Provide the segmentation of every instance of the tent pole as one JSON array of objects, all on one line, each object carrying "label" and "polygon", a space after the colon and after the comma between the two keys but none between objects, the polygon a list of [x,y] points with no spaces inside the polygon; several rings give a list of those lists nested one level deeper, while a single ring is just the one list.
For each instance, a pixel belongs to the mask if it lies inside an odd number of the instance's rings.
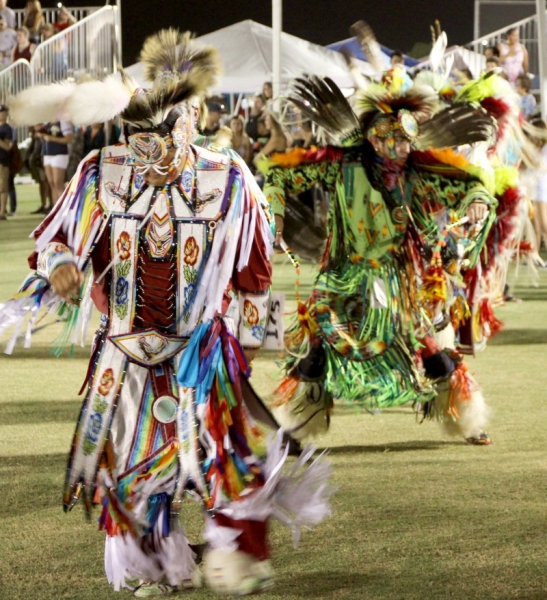
[{"label": "tent pole", "polygon": [[539,65],[539,82],[541,109],[542,118],[545,120],[547,115],[547,37],[547,20],[545,0],[536,0],[536,5],[538,25],[538,43]]},{"label": "tent pole", "polygon": [[272,0],[272,81],[273,97],[277,98],[281,91],[281,42],[282,20],[282,0]]}]

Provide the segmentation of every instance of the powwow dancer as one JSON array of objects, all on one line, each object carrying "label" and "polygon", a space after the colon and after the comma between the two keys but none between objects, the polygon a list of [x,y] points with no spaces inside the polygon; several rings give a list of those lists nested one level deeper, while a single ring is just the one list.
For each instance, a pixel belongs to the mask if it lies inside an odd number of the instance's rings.
[{"label": "powwow dancer", "polygon": [[[69,328],[62,341],[74,341],[87,324],[92,303],[102,312],[101,326],[95,337],[87,380],[88,389],[74,437],[63,494],[66,511],[81,498],[89,514],[94,503],[103,504],[99,527],[106,531],[105,568],[113,588],[134,587],[137,598],[159,595],[197,584],[196,558],[178,519],[184,492],[190,489],[204,504],[208,550],[204,557],[206,582],[217,592],[243,594],[261,591],[273,585],[267,530],[268,519],[274,515],[298,532],[300,527],[318,522],[328,513],[329,467],[322,459],[305,468],[310,452],[305,453],[285,476],[281,470],[287,455],[279,435],[264,455],[262,438],[247,403],[249,364],[262,343],[271,275],[269,252],[271,232],[260,191],[242,160],[193,145],[200,98],[216,78],[218,61],[214,49],[195,47],[190,35],[167,29],[147,40],[141,54],[152,88],[138,89],[127,79],[29,89],[11,102],[15,121],[29,124],[66,114],[72,122],[84,125],[122,116],[126,142],[87,155],[57,206],[36,231],[36,252],[29,261],[35,272],[27,278],[18,297],[8,302],[0,315],[0,330],[15,325],[10,351],[26,316],[30,315],[28,333],[40,307],[65,313]],[[234,326],[225,316],[231,294],[238,297],[240,319]]]},{"label": "powwow dancer", "polygon": [[[319,182],[331,195],[327,248],[310,298],[299,303],[296,323],[287,331],[286,377],[278,388],[276,418],[302,437],[326,426],[334,397],[358,404],[372,411],[412,401],[421,403],[427,416],[439,418],[446,430],[478,444],[490,444],[485,428],[488,411],[480,390],[457,351],[445,350],[435,340],[435,334],[449,324],[442,311],[448,292],[447,279],[458,274],[458,261],[465,257],[471,266],[476,263],[494,215],[495,200],[481,181],[481,170],[444,148],[486,139],[493,133],[494,123],[482,110],[461,104],[435,114],[439,100],[430,88],[407,87],[405,75],[396,68],[385,75],[381,85],[371,85],[358,101],[359,119],[333,82],[316,78],[297,81],[295,103],[307,115],[338,141],[340,145],[273,156],[269,163],[264,191],[275,213],[277,240],[282,237],[285,193],[297,194]],[[435,218],[440,212],[446,214],[444,224]],[[466,219],[471,225],[466,231],[463,226]]]}]

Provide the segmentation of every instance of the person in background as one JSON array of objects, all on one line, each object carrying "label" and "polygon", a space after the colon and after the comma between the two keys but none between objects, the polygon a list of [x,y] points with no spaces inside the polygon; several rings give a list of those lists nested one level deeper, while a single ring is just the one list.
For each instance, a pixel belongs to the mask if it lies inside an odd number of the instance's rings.
[{"label": "person in background", "polygon": [[0,15],[0,70],[8,66],[11,62],[12,50],[16,46],[17,42],[16,32],[7,26],[6,19]]},{"label": "person in background", "polygon": [[498,57],[492,56],[492,57],[486,59],[486,71],[489,72],[494,72],[498,74],[500,74],[500,72],[504,72],[500,65],[500,61]]},{"label": "person in background", "polygon": [[291,129],[291,135],[293,139],[292,147],[298,147],[308,149],[318,144],[316,138],[315,140],[312,123],[309,119],[301,119],[295,127]]},{"label": "person in background", "polygon": [[509,29],[506,34],[506,42],[498,44],[500,62],[505,72],[510,83],[515,86],[518,76],[527,74],[529,65],[528,52],[524,45],[519,40],[519,33],[518,29],[514,27]]},{"label": "person in background", "polygon": [[495,57],[499,59],[500,54],[499,49],[495,46],[489,46],[485,48],[484,52],[484,56],[487,61],[490,58]]},{"label": "person in background", "polygon": [[273,117],[271,113],[266,112],[264,120],[265,128],[270,134],[267,142],[263,147],[260,152],[255,158],[255,162],[261,158],[266,157],[273,153],[278,153],[285,152],[288,146],[287,139],[279,122]]},{"label": "person in background", "polygon": [[57,202],[65,188],[66,179],[66,175],[69,159],[69,154],[68,145],[72,143],[73,139],[73,129],[71,124],[67,122],[55,122],[46,124],[44,132],[38,132],[37,135],[41,138],[43,143],[42,148],[43,161],[49,186],[50,186],[53,205]]},{"label": "person in background", "polygon": [[[67,55],[65,41],[61,35],[53,41],[50,46],[52,50],[52,62],[50,67],[53,72],[51,73],[53,80],[62,80],[66,78],[68,67]],[[46,23],[41,27],[41,34],[44,41],[48,40],[54,36],[56,32],[52,24]]]},{"label": "person in background", "polygon": [[391,55],[390,59],[391,67],[393,67],[397,65],[404,67],[404,55],[402,51],[398,50],[394,50]]},{"label": "person in background", "polygon": [[516,91],[519,96],[520,107],[523,117],[527,120],[529,120],[536,110],[536,100],[533,94],[530,93],[531,81],[527,75],[520,75],[516,81]]},{"label": "person in background", "polygon": [[463,69],[455,69],[456,78],[455,81],[456,86],[462,86],[474,79],[472,73],[467,67]]},{"label": "person in background", "polygon": [[266,99],[266,103],[271,100],[273,99],[273,87],[272,82],[268,81],[263,84],[262,92],[262,96]]},{"label": "person in background", "polygon": [[4,18],[7,27],[11,29],[15,29],[16,23],[15,12],[6,5],[8,4],[7,0],[0,0],[0,15]]},{"label": "person in background", "polygon": [[[104,123],[94,123],[86,128],[83,135],[84,144],[83,151],[83,157],[87,156],[92,150],[100,150],[106,146],[106,138],[105,134]],[[117,143],[117,139],[112,142]]]},{"label": "person in background", "polygon": [[41,206],[36,210],[31,212],[31,214],[47,214],[52,207],[51,193],[47,179],[46,173],[43,165],[42,152],[42,139],[36,133],[44,130],[43,125],[37,125],[29,128],[29,134],[31,138],[31,142],[27,150],[25,160],[25,164],[33,179],[35,180],[39,187]]},{"label": "person in background", "polygon": [[0,220],[7,220],[6,214],[7,202],[9,188],[10,170],[9,166],[10,162],[10,154],[15,138],[15,130],[7,123],[8,113],[8,108],[4,105],[0,105]]},{"label": "person in background", "polygon": [[243,117],[239,115],[234,115],[230,121],[230,128],[232,132],[232,149],[236,151],[243,159],[248,164],[250,164],[252,160],[252,147],[250,139],[244,131],[244,122]]},{"label": "person in background", "polygon": [[29,40],[33,43],[38,44],[40,41],[40,31],[45,22],[41,4],[39,0],[29,0],[26,5],[24,12],[23,25],[29,30]]},{"label": "person in background", "polygon": [[250,138],[255,142],[259,139],[258,125],[258,121],[262,118],[264,109],[266,108],[266,100],[262,93],[254,96],[250,115],[245,126],[245,131]]},{"label": "person in background", "polygon": [[220,103],[216,101],[211,100],[206,102],[207,108],[206,124],[202,131],[203,135],[208,137],[212,136],[220,130],[221,123],[220,123],[222,115],[224,112],[224,107]]},{"label": "person in background", "polygon": [[17,44],[12,48],[11,61],[13,63],[20,59],[24,59],[30,62],[33,54],[36,48],[36,44],[32,43],[29,39],[29,31],[25,26],[16,29],[16,34]]},{"label": "person in background", "polygon": [[77,20],[68,10],[65,6],[61,5],[57,14],[56,20],[53,24],[53,27],[56,33],[58,33],[66,29],[77,22]]}]

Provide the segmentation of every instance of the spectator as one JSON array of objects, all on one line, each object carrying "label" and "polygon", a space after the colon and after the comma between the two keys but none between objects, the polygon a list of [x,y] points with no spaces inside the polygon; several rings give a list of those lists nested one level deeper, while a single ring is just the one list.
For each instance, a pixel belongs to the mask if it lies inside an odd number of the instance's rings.
[{"label": "spectator", "polygon": [[28,146],[25,160],[25,164],[31,175],[39,187],[40,198],[41,204],[39,208],[30,214],[47,214],[52,207],[51,193],[47,179],[46,173],[43,165],[42,150],[42,140],[40,136],[36,135],[37,132],[44,131],[43,125],[39,125],[29,128],[29,132],[31,139],[30,145]]},{"label": "spectator", "polygon": [[0,105],[0,220],[7,220],[6,214],[7,202],[9,189],[10,171],[10,154],[15,138],[15,130],[7,123],[8,111],[6,105]]},{"label": "spectator", "polygon": [[[106,138],[105,134],[104,123],[95,123],[85,129],[83,137],[84,144],[83,151],[83,157],[87,156],[92,150],[99,150],[106,146]],[[110,143],[118,142],[115,140]]]},{"label": "spectator", "polygon": [[53,23],[53,27],[56,33],[58,33],[66,29],[77,22],[76,18],[71,14],[65,6],[61,5],[57,13],[57,17],[55,22]]},{"label": "spectator", "polygon": [[530,93],[531,83],[530,78],[526,75],[520,75],[516,81],[516,91],[519,96],[519,100],[520,108],[523,116],[527,121],[533,115],[536,109],[536,100],[533,94]]},{"label": "spectator", "polygon": [[261,94],[256,94],[253,99],[253,104],[250,116],[245,126],[245,130],[247,134],[254,142],[259,138],[258,125],[258,120],[263,117],[263,112],[266,106],[266,98]]},{"label": "spectator", "polygon": [[250,164],[252,160],[252,147],[251,142],[248,136],[244,131],[244,119],[239,115],[234,115],[230,121],[230,128],[232,132],[232,147],[243,159],[248,164]]},{"label": "spectator", "polygon": [[[66,78],[68,69],[68,63],[66,53],[66,47],[64,37],[58,37],[52,41],[50,47],[52,52],[51,75],[54,80],[62,80]],[[41,27],[41,33],[44,41],[48,40],[55,36],[55,30],[52,24],[46,23]]]},{"label": "spectator", "polygon": [[454,69],[456,76],[455,82],[456,86],[462,86],[474,79],[472,73],[467,67],[463,69]]},{"label": "spectator", "polygon": [[16,21],[15,12],[7,6],[7,0],[0,0],[0,15],[4,18],[7,27],[11,29],[15,29]]},{"label": "spectator", "polygon": [[16,32],[7,26],[6,21],[1,15],[0,17],[0,70],[8,66],[11,62],[12,51],[17,42]]},{"label": "spectator", "polygon": [[271,154],[285,152],[288,146],[287,139],[279,122],[268,112],[266,112],[264,122],[266,129],[270,135],[268,140],[254,160],[256,164],[258,159],[269,156]]},{"label": "spectator", "polygon": [[506,32],[506,43],[500,43],[498,47],[500,54],[500,62],[505,72],[510,83],[514,86],[519,75],[525,75],[528,71],[528,53],[526,48],[519,41],[519,32],[517,28],[511,28]]},{"label": "spectator", "polygon": [[498,72],[501,70],[500,63],[499,59],[497,57],[493,56],[486,60],[486,71],[489,72]]},{"label": "spectator", "polygon": [[300,121],[292,130],[291,133],[293,140],[292,146],[306,149],[310,148],[318,144],[313,132],[312,123],[308,118]]},{"label": "spectator", "polygon": [[26,5],[24,12],[23,25],[29,30],[29,40],[37,45],[40,41],[40,31],[45,22],[41,4],[39,0],[29,0]]},{"label": "spectator", "polygon": [[30,42],[29,37],[29,31],[25,26],[16,29],[16,34],[17,44],[12,48],[11,63],[18,61],[16,60],[24,59],[30,62],[32,56],[36,48],[36,44]]},{"label": "spectator", "polygon": [[273,87],[272,82],[265,82],[263,85],[262,91],[262,95],[267,103],[269,101],[273,99]]},{"label": "spectator", "polygon": [[500,54],[499,49],[495,46],[489,46],[485,48],[484,52],[484,56],[487,61],[490,58],[495,57],[499,59]]},{"label": "spectator", "polygon": [[79,164],[84,156],[84,137],[85,127],[77,126],[73,128],[72,142],[69,144],[68,151],[69,155],[65,176],[65,182],[68,182],[72,179],[76,172]]},{"label": "spectator", "polygon": [[545,123],[542,119],[538,118],[531,121],[531,124],[542,132],[543,136],[531,139],[538,148],[540,152],[540,161],[539,166],[535,169],[529,169],[526,178],[528,185],[530,198],[533,202],[534,208],[534,226],[536,237],[536,249],[539,254],[541,249],[542,241],[547,245],[547,145],[545,142],[545,134],[547,134],[547,127]]},{"label": "spectator", "polygon": [[207,101],[206,105],[208,110],[207,113],[205,126],[202,131],[203,135],[207,136],[211,136],[215,134],[219,130],[221,125],[220,122],[222,115],[224,112],[224,107],[219,102],[213,101]]},{"label": "spectator", "polygon": [[58,201],[64,190],[66,179],[66,174],[69,158],[68,144],[71,144],[73,140],[73,133],[72,124],[65,122],[54,122],[45,125],[45,131],[36,134],[42,138],[42,153],[47,180],[51,190],[52,201],[54,205]]},{"label": "spectator", "polygon": [[402,66],[404,69],[404,55],[402,51],[398,50],[394,50],[391,55],[390,59],[391,67],[394,67],[398,65]]}]

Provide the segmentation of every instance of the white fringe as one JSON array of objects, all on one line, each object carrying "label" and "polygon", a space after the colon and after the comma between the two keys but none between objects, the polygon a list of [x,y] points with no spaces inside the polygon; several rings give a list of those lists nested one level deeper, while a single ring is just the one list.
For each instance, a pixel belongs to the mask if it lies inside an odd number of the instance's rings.
[{"label": "white fringe", "polygon": [[281,428],[269,445],[265,467],[266,482],[262,488],[251,493],[248,498],[231,503],[218,511],[236,520],[255,520],[264,521],[271,516],[289,527],[293,532],[293,543],[296,548],[298,544],[302,527],[310,528],[328,516],[331,511],[329,501],[336,489],[328,484],[332,474],[331,462],[326,460],[323,453],[310,464],[308,464],[315,451],[314,446],[308,445],[293,465],[284,469],[288,454],[288,447],[283,447],[283,432]]},{"label": "white fringe", "polygon": [[125,587],[131,587],[129,581],[136,579],[158,582],[166,580],[170,585],[176,586],[191,578],[192,574],[196,568],[195,554],[191,549],[183,530],[179,524],[171,530],[169,537],[161,537],[162,516],[161,514],[152,534],[139,538],[135,538],[128,534],[113,536],[107,536],[105,546],[105,569],[108,581],[117,591]]}]

